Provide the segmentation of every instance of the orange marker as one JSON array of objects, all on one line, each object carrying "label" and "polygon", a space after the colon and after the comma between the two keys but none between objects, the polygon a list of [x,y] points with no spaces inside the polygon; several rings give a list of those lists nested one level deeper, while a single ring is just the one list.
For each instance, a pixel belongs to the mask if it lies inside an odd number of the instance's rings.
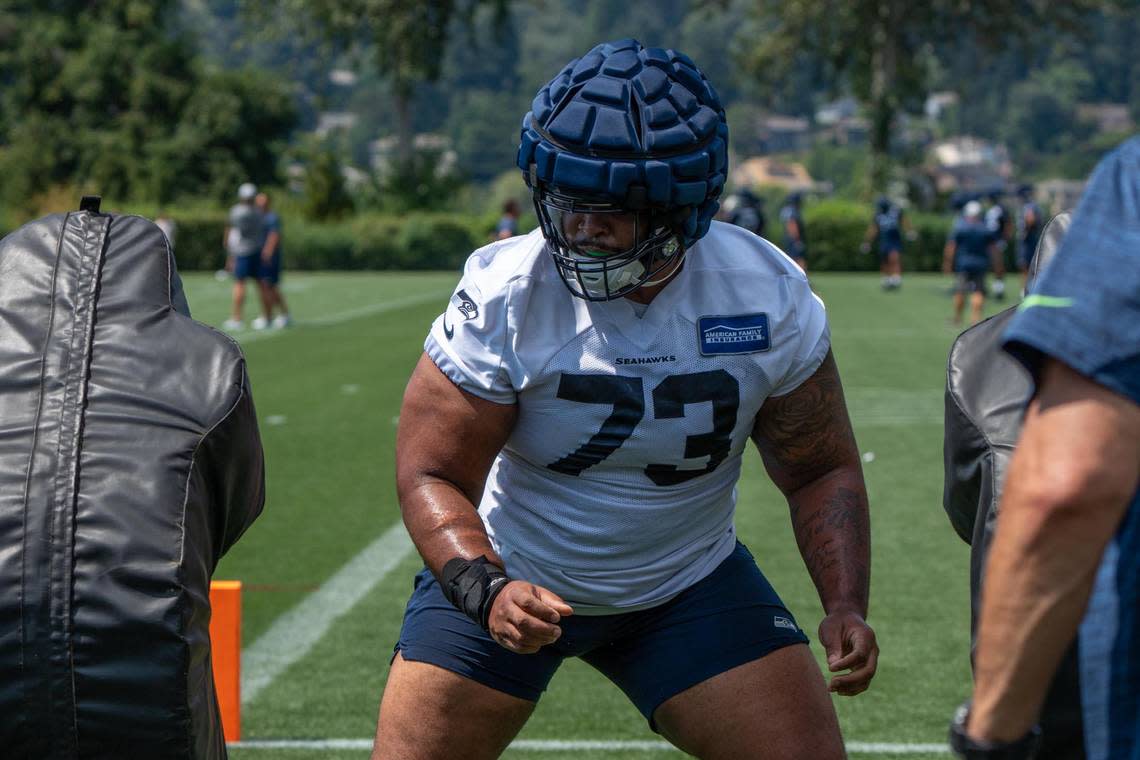
[{"label": "orange marker", "polygon": [[227,742],[240,741],[240,713],[241,593],[242,585],[240,581],[212,581],[210,588],[210,602],[212,610],[210,628],[213,674],[216,692],[222,721],[224,737]]}]

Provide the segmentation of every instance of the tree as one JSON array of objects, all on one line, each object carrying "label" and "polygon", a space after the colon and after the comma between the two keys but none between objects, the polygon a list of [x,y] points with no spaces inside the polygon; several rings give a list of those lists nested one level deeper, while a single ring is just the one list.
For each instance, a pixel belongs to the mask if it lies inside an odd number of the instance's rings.
[{"label": "tree", "polygon": [[177,195],[220,189],[224,176],[226,198],[234,192],[233,178],[270,177],[275,172],[274,141],[287,133],[293,123],[288,95],[274,100],[281,87],[262,76],[250,85],[241,77],[220,78],[205,75],[197,63],[192,39],[169,26],[173,1],[106,0],[95,4],[78,0],[56,0],[50,3],[10,3],[0,14],[0,176],[4,177],[0,193],[15,206],[33,211],[34,197],[57,185],[79,185],[119,199],[144,198],[164,204]]},{"label": "tree", "polygon": [[889,152],[895,117],[900,111],[916,105],[926,95],[929,78],[928,44],[951,30],[960,37],[972,36],[981,52],[1019,44],[1027,47],[1034,37],[1047,37],[1051,29],[1075,30],[1093,11],[1111,4],[1103,0],[1072,0],[1066,3],[1053,3],[1048,0],[930,0],[921,4],[902,0],[855,0],[839,3],[828,0],[801,0],[792,4],[783,0],[758,0],[756,10],[769,27],[750,54],[750,69],[765,82],[778,82],[801,54],[815,56],[834,81],[846,80],[870,113],[871,183],[879,191],[886,188],[889,172]]},{"label": "tree", "polygon": [[310,149],[304,176],[304,194],[302,202],[302,212],[309,219],[319,221],[340,218],[353,210],[353,203],[347,192],[341,170],[341,166],[334,152],[328,146],[316,145]]},{"label": "tree", "polygon": [[278,0],[278,6],[295,18],[313,22],[321,33],[335,44],[347,47],[366,43],[378,69],[385,77],[391,87],[396,114],[399,163],[411,162],[413,155],[413,107],[417,86],[424,82],[434,82],[439,78],[454,18],[470,19],[476,8],[482,5],[490,5],[502,19],[508,12],[508,0]]}]

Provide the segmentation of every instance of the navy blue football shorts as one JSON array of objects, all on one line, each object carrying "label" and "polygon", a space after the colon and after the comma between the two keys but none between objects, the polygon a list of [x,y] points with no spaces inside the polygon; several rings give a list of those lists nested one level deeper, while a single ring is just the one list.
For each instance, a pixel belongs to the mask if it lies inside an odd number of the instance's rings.
[{"label": "navy blue football shorts", "polygon": [[260,257],[257,253],[234,257],[234,261],[233,276],[235,280],[254,279],[258,277]]},{"label": "navy blue football shorts", "polygon": [[275,286],[279,283],[281,271],[281,254],[280,251],[273,253],[269,262],[259,261],[257,274],[257,278],[261,281]]},{"label": "navy blue football shorts", "polygon": [[968,270],[956,272],[955,292],[964,294],[981,293],[985,294],[986,271],[978,271]]},{"label": "navy blue football shorts", "polygon": [[615,683],[650,722],[657,707],[673,696],[701,682],[788,645],[808,643],[808,639],[757,566],[750,552],[739,541],[734,551],[710,575],[662,605],[645,610],[602,616],[575,615],[561,619],[562,637],[533,654],[518,654],[501,647],[483,630],[445,599],[434,576],[426,568],[416,576],[414,590],[407,606],[400,636],[395,648],[406,660],[430,663],[500,691],[531,701],[537,701],[565,657],[579,657]]}]

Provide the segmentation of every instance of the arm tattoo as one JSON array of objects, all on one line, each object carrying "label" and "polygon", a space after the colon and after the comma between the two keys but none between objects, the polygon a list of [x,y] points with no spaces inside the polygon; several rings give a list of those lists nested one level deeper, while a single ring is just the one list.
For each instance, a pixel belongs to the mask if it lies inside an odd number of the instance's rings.
[{"label": "arm tattoo", "polygon": [[847,412],[839,375],[830,350],[819,369],[795,390],[784,396],[769,398],[758,413],[752,436],[776,485],[787,494],[829,472],[838,465],[858,460],[858,453]]},{"label": "arm tattoo", "polygon": [[752,434],[770,476],[788,499],[792,523],[799,548],[826,611],[839,606],[853,607],[865,616],[869,589],[870,545],[868,505],[859,456],[845,404],[842,388],[833,357],[830,352],[815,374],[789,395],[768,399],[758,415]]}]

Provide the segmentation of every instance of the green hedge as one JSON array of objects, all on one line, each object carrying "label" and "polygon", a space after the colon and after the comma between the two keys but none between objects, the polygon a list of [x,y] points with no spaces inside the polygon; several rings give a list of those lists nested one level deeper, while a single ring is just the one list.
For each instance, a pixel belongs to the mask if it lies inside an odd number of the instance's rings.
[{"label": "green hedge", "polygon": [[[469,253],[489,241],[497,217],[444,213],[415,213],[405,216],[363,214],[342,222],[318,224],[291,218],[284,219],[283,246],[287,270],[459,270]],[[827,200],[806,205],[805,214],[809,264],[813,271],[877,271],[878,259],[873,250],[867,255],[859,251],[872,215],[871,206],[842,200]],[[177,226],[175,253],[181,270],[217,270],[225,264],[222,241],[225,218],[224,212],[195,211],[174,215]],[[915,213],[908,215],[918,238],[904,242],[904,270],[909,271],[939,271],[943,246],[951,224],[950,216]],[[768,233],[776,244],[780,243],[779,221],[771,214]]]},{"label": "green hedge", "polygon": [[[362,215],[343,222],[319,224],[287,219],[283,223],[282,243],[286,268],[292,270],[459,269],[470,253],[486,241],[485,220],[465,215],[422,213],[402,217]],[[174,215],[177,226],[175,252],[180,270],[213,270],[223,267],[225,256],[222,244],[225,216],[221,213],[185,217]]]},{"label": "green hedge", "polygon": [[[819,203],[807,205],[804,212],[804,222],[808,245],[809,267],[815,271],[870,271],[879,269],[879,261],[874,244],[870,253],[865,254],[859,251],[872,217],[872,207],[848,201],[828,200]],[[948,216],[920,213],[908,213],[909,223],[917,235],[914,241],[904,239],[903,258],[904,271],[940,271],[943,247],[952,221]],[[777,232],[773,238],[775,242],[780,243]]]}]

